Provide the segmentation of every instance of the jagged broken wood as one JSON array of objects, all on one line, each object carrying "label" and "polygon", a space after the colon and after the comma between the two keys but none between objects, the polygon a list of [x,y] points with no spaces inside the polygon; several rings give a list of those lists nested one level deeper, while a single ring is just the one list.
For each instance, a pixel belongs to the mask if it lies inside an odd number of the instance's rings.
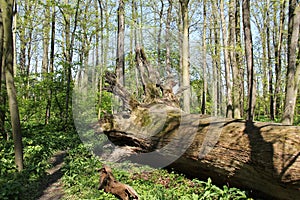
[{"label": "jagged broken wood", "polygon": [[104,167],[98,170],[98,171],[100,174],[99,185],[98,189],[104,189],[104,191],[108,193],[112,193],[114,195],[118,198],[122,200],[127,200],[131,199],[138,200],[139,198],[137,192],[130,186],[122,183],[116,180],[116,179],[113,175],[111,168],[107,166],[102,166]]},{"label": "jagged broken wood", "polygon": [[[205,179],[211,177],[215,183],[238,187],[266,197],[281,199],[300,199],[300,127],[258,122],[251,122],[192,114],[185,114],[180,110],[178,98],[174,95],[171,84],[165,87],[163,83],[169,83],[173,80],[158,81],[157,75],[149,75],[154,72],[147,60],[143,49],[136,48],[136,60],[139,68],[146,68],[138,71],[143,74],[144,96],[143,101],[138,101],[122,86],[118,82],[112,73],[107,73],[108,90],[121,98],[125,103],[130,112],[120,113],[105,117],[99,121],[94,131],[104,133],[116,145],[130,149],[127,159],[137,162],[154,166],[158,163],[163,164],[163,160],[167,165],[169,160],[174,160],[169,166],[188,175]],[[151,152],[157,152],[156,156],[150,157],[141,156]]]}]

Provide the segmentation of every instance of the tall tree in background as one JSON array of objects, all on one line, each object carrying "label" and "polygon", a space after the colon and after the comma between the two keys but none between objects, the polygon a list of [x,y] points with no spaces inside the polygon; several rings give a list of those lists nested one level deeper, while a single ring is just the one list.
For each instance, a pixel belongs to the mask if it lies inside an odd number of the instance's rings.
[{"label": "tall tree in background", "polygon": [[68,3],[68,0],[65,0],[64,5],[65,3],[65,9],[60,9],[64,19],[65,37],[65,47],[64,52],[66,64],[66,75],[67,79],[66,81],[67,85],[66,89],[65,108],[65,122],[67,122],[69,118],[69,108],[71,92],[72,72],[73,54],[74,50],[73,46],[74,46],[75,39],[77,26],[78,23],[79,7],[80,0],[77,0],[76,6],[75,9],[75,13],[73,21],[74,23],[72,28],[73,28],[71,31],[71,11],[69,7],[67,7]]},{"label": "tall tree in background", "polygon": [[3,35],[3,49],[2,64],[5,70],[6,84],[8,97],[9,107],[11,117],[11,121],[13,137],[14,142],[15,162],[17,166],[19,171],[23,170],[23,149],[22,142],[21,127],[19,113],[16,91],[14,82],[13,61],[13,56],[14,58],[13,51],[14,53],[13,46],[13,38],[12,30],[13,14],[13,10],[14,0],[1,0],[0,3],[2,13],[4,34]]},{"label": "tall tree in background", "polygon": [[299,51],[299,43],[300,9],[300,4],[295,0],[289,0],[289,15],[288,38],[288,61],[287,72],[286,87],[286,91],[284,111],[282,121],[283,124],[293,125],[295,108],[298,89],[300,77],[300,67],[299,60],[297,63],[297,51]]},{"label": "tall tree in background", "polygon": [[161,67],[161,63],[162,55],[161,51],[162,41],[161,43],[162,35],[163,18],[164,16],[164,7],[165,5],[163,0],[160,0],[161,4],[160,8],[161,8],[159,12],[159,27],[157,39],[157,65],[158,69],[162,69]]},{"label": "tall tree in background", "polygon": [[117,50],[116,69],[117,75],[119,80],[122,85],[124,85],[125,81],[125,69],[124,71],[125,65],[124,44],[125,36],[125,7],[124,0],[119,0],[119,5],[117,13],[118,17],[118,29]]},{"label": "tall tree in background", "polygon": [[[274,120],[276,115],[278,117],[281,106],[282,99],[281,95],[282,87],[282,51],[284,35],[285,30],[286,12],[286,5],[287,1],[280,1],[280,8],[279,27],[277,21],[278,16],[274,15],[274,26],[276,31],[277,29],[277,33],[275,33],[277,36],[275,41],[274,41],[275,71],[275,89],[272,101],[270,102],[271,110],[270,114],[273,114],[269,117]],[[270,74],[270,76],[273,76],[273,75]]]},{"label": "tall tree in background", "polygon": [[238,71],[239,76],[238,83],[239,91],[238,89],[239,102],[240,114],[242,118],[244,115],[244,93],[245,95],[244,88],[244,68],[245,70],[243,63],[242,43],[241,34],[241,14],[240,9],[241,5],[239,0],[237,0],[235,6],[236,4],[235,15],[235,24],[236,30],[235,28],[236,41],[236,45],[235,43],[236,49],[236,53],[235,51],[236,57],[236,64],[238,68],[239,72]]},{"label": "tall tree in background", "polygon": [[247,120],[252,121],[254,117],[254,113],[256,100],[255,94],[256,96],[256,90],[254,74],[253,56],[252,35],[251,31],[250,12],[250,0],[243,0],[242,3],[243,21],[244,33],[245,47],[246,57],[247,67],[248,87],[248,113]]},{"label": "tall tree in background", "polygon": [[241,80],[242,82],[242,77],[239,76],[239,67],[237,63],[237,54],[236,37],[236,28],[237,30],[236,24],[236,20],[235,16],[236,10],[236,1],[234,0],[230,0],[229,5],[229,39],[230,53],[230,57],[232,72],[233,88],[232,92],[233,100],[233,117],[238,119],[241,118],[241,114],[240,103],[239,105],[240,98],[239,91],[241,90],[240,85]]},{"label": "tall tree in background", "polygon": [[230,60],[228,48],[228,37],[226,24],[225,20],[224,7],[224,2],[225,1],[221,0],[220,3],[221,22],[222,29],[223,47],[224,56],[225,70],[225,77],[227,93],[226,98],[227,96],[227,102],[226,117],[231,118],[233,117],[232,95],[232,87],[230,77]]},{"label": "tall tree in background", "polygon": [[[116,74],[119,81],[121,85],[125,85],[125,57],[124,50],[125,30],[125,7],[124,0],[119,0],[119,5],[117,13],[118,17],[118,29],[117,36],[118,34],[117,41],[117,50],[116,69]],[[124,103],[122,103],[122,108],[124,108]]]},{"label": "tall tree in background", "polygon": [[182,44],[181,48],[182,58],[182,86],[185,87],[189,87],[183,93],[183,110],[188,113],[190,112],[190,82],[189,63],[189,25],[188,12],[188,8],[189,0],[180,0],[181,17],[182,23]]},{"label": "tall tree in background", "polygon": [[202,44],[203,49],[202,54],[203,78],[203,86],[202,101],[201,112],[202,114],[206,114],[206,106],[207,100],[206,102],[207,96],[206,94],[207,90],[207,62],[206,56],[207,52],[206,45],[206,31],[207,23],[206,14],[207,16],[206,9],[206,0],[204,0],[203,3],[203,27]]},{"label": "tall tree in background", "polygon": [[[5,74],[4,67],[2,64],[2,62],[0,62],[0,133],[4,138],[5,130],[5,108],[6,102],[5,85]],[[2,11],[0,10],[1,11],[0,16],[0,58],[3,58],[3,39],[2,41],[3,35],[3,24],[2,15]]]},{"label": "tall tree in background", "polygon": [[45,0],[45,12],[44,10],[45,16],[43,24],[43,54],[42,67],[42,71],[43,75],[46,75],[48,73],[49,61],[49,41],[50,23],[50,19],[51,21],[50,14],[50,2],[47,0]]},{"label": "tall tree in background", "polygon": [[[51,82],[53,82],[54,66],[55,42],[55,28],[56,26],[55,21],[56,13],[55,9],[55,5],[53,2],[52,6],[51,25],[51,32],[50,51],[50,61],[49,63],[50,77],[47,78],[49,78]],[[48,90],[48,95],[46,109],[45,124],[48,124],[51,116],[51,103],[53,90],[51,86]]]},{"label": "tall tree in background", "polygon": [[172,0],[168,0],[169,5],[168,6],[167,12],[166,27],[165,39],[166,47],[166,69],[167,73],[171,74],[171,59],[170,42],[170,36],[171,20],[172,15],[171,17],[172,12],[173,2]]}]

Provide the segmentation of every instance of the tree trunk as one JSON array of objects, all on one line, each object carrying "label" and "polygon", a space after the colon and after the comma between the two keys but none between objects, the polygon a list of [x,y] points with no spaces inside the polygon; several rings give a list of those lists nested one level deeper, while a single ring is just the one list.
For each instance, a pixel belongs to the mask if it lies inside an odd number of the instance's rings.
[{"label": "tree trunk", "polygon": [[50,5],[49,1],[46,0],[45,3],[45,9],[44,14],[45,12],[45,18],[43,24],[43,51],[42,68],[42,73],[44,77],[49,71],[48,69],[49,63],[49,41],[50,23]]},{"label": "tree trunk", "polygon": [[240,15],[241,17],[240,1],[236,1],[236,8],[235,15],[236,23],[235,21],[236,29],[236,59],[237,65],[239,72],[239,90],[238,94],[239,98],[239,105],[241,117],[245,116],[244,115],[244,91],[244,69],[242,48],[241,35],[241,24]]},{"label": "tree trunk", "polygon": [[190,82],[189,63],[189,25],[188,12],[188,8],[189,0],[180,0],[181,15],[182,21],[183,32],[182,37],[182,47],[181,45],[182,51],[181,49],[182,55],[182,86],[185,87],[189,87],[183,93],[183,108],[185,112],[189,113],[190,111]]},{"label": "tree trunk", "polygon": [[256,87],[254,75],[253,51],[252,42],[252,38],[250,18],[250,0],[243,0],[242,4],[243,16],[244,35],[245,45],[246,59],[247,63],[248,89],[248,114],[247,119],[251,121],[254,119],[254,114],[256,99]]},{"label": "tree trunk", "polygon": [[[267,60],[268,71],[268,75],[269,89],[268,87],[269,93],[269,116],[270,120],[274,121],[275,119],[275,109],[273,87],[273,72],[272,59],[270,49],[270,39],[271,41],[270,32],[270,26],[266,21],[266,42]],[[269,11],[267,11],[266,16],[267,19],[265,20],[269,21],[270,19],[270,15]]]},{"label": "tree trunk", "polygon": [[[286,5],[287,1],[282,1],[280,7],[280,21],[279,30],[278,30],[276,42],[274,42],[274,47],[275,53],[274,51],[275,61],[275,78],[276,76],[275,84],[274,99],[273,110],[274,108],[274,118],[280,116],[278,116],[280,112],[282,99],[281,91],[282,85],[281,87],[282,81],[282,57],[281,53],[283,44],[283,38],[285,30],[284,25],[285,25]],[[278,26],[276,21],[275,14],[274,19],[274,25],[275,29]]]},{"label": "tree trunk", "polygon": [[[125,7],[124,2],[123,0],[119,0],[119,5],[117,13],[118,17],[118,30],[117,49],[116,69],[116,74],[118,79],[119,79],[120,84],[125,85],[125,55],[124,51],[125,29]],[[124,108],[124,102],[121,103],[123,104],[121,110],[125,109]]]},{"label": "tree trunk", "polygon": [[235,11],[236,7],[235,4],[236,4],[235,0],[231,0],[229,4],[229,26],[230,32],[229,30],[229,35],[230,41],[229,39],[230,53],[230,58],[232,70],[233,90],[232,89],[233,103],[233,117],[237,119],[241,119],[241,112],[239,103],[240,99],[239,91],[241,90],[240,85],[241,79],[242,79],[239,75],[239,69],[237,63],[236,53],[237,49],[235,43],[236,45],[236,26]]},{"label": "tree trunk", "polygon": [[286,92],[284,112],[282,120],[282,123],[291,125],[293,124],[295,108],[299,82],[300,78],[300,66],[297,62],[297,50],[299,50],[299,46],[298,40],[299,42],[300,10],[300,4],[297,5],[296,0],[291,0],[289,8],[289,31],[288,46],[288,64],[287,71],[286,88]]},{"label": "tree trunk", "polygon": [[23,151],[22,140],[20,120],[16,93],[16,89],[14,84],[13,61],[13,46],[12,29],[13,13],[13,9],[14,1],[12,0],[7,1],[1,0],[0,3],[2,13],[3,21],[3,28],[4,32],[3,41],[3,50],[2,65],[4,66],[5,70],[6,83],[8,98],[11,120],[14,143],[15,162],[17,166],[19,171],[23,170]]},{"label": "tree trunk", "polygon": [[159,14],[159,27],[157,39],[157,67],[158,69],[162,69],[161,66],[162,55],[161,50],[162,49],[161,45],[163,25],[164,9],[164,1],[162,0],[160,0],[161,4],[161,8]]},{"label": "tree trunk", "polygon": [[206,63],[207,61],[206,56],[207,52],[206,43],[206,30],[207,26],[206,17],[206,0],[204,0],[203,3],[203,27],[202,44],[202,49],[203,47],[202,54],[204,55],[202,55],[203,79],[203,86],[202,101],[201,112],[202,114],[206,114],[206,106],[207,100],[206,102],[207,96],[207,67]]},{"label": "tree trunk", "polygon": [[171,20],[172,15],[171,17],[172,12],[173,2],[172,0],[168,0],[169,6],[168,4],[167,14],[165,35],[166,51],[166,69],[167,73],[170,73],[171,71],[171,54],[170,36]]},{"label": "tree trunk", "polygon": [[[171,90],[161,90],[165,95],[159,96],[160,92],[153,79],[149,78],[145,86],[146,90],[152,92],[151,99],[146,98],[138,102],[123,86],[119,84],[115,74],[106,72],[106,90],[119,96],[125,103],[130,112],[106,116],[93,126],[95,131],[100,134],[104,133],[113,143],[126,152],[126,156],[117,158],[116,160],[128,160],[157,167],[164,167],[168,166],[192,176],[204,178],[211,177],[215,183],[237,187],[252,191],[254,195],[276,199],[298,199],[300,187],[300,127],[287,126],[276,124],[227,119],[194,114],[188,114],[180,110],[178,100]],[[151,65],[147,62],[146,57],[142,49],[137,48],[136,61],[139,67],[144,67],[146,71],[152,71]]]},{"label": "tree trunk", "polygon": [[[0,62],[0,106],[0,132],[1,136],[5,137],[5,114],[6,106],[3,105],[6,105],[5,85],[5,71],[2,62]],[[2,12],[0,15],[0,53],[0,58],[3,58],[3,36],[4,32],[3,27],[3,23]]]},{"label": "tree trunk", "polygon": [[[79,6],[80,0],[77,0],[76,4],[74,20],[73,29],[71,32],[71,21],[69,11],[65,11],[67,12],[65,13],[61,10],[64,17],[65,23],[65,52],[66,68],[67,66],[66,73],[67,80],[66,82],[67,86],[66,87],[65,110],[65,125],[68,121],[69,117],[69,108],[71,92],[72,75],[72,71],[73,53],[74,48],[73,48],[75,37],[77,26],[78,20]],[[66,6],[69,2],[65,0],[65,1]]]},{"label": "tree trunk", "polygon": [[232,95],[232,89],[230,75],[230,59],[228,49],[228,40],[226,24],[225,20],[224,7],[224,1],[222,0],[220,2],[220,11],[222,28],[223,48],[224,55],[225,71],[225,77],[227,93],[226,98],[227,98],[227,102],[226,117],[231,118],[233,117]]}]

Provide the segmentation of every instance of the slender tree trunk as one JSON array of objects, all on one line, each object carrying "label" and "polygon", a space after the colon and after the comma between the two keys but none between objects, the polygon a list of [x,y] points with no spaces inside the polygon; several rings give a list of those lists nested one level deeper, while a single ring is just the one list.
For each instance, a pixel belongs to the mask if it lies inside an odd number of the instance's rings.
[{"label": "slender tree trunk", "polygon": [[163,19],[164,5],[164,1],[162,0],[160,0],[161,4],[161,8],[159,14],[159,27],[157,39],[157,65],[158,69],[161,69],[161,59],[162,61],[161,56],[162,58],[161,51],[161,45],[162,33]]},{"label": "slender tree trunk", "polygon": [[167,11],[166,29],[166,34],[165,38],[166,44],[166,69],[167,73],[171,74],[171,61],[170,38],[170,33],[171,21],[171,17],[173,4],[173,0],[168,0],[169,5]]},{"label": "slender tree trunk", "polygon": [[206,0],[204,0],[203,3],[203,27],[202,44],[202,49],[203,47],[202,55],[203,53],[202,57],[203,77],[203,86],[202,101],[201,112],[202,114],[206,114],[206,101],[207,83],[207,68],[206,63],[207,61],[206,56],[207,52],[206,47],[206,28],[207,24],[206,19]]},{"label": "slender tree trunk", "polygon": [[217,116],[218,114],[218,87],[217,66],[218,68],[217,63],[217,45],[216,41],[217,33],[216,29],[217,25],[217,22],[215,14],[210,18],[210,46],[213,47],[209,49],[211,49],[212,61],[212,79],[215,81],[212,81],[212,91],[211,89],[212,97],[212,114],[213,116]]},{"label": "slender tree trunk", "polygon": [[220,3],[221,22],[222,26],[222,30],[223,46],[224,57],[225,65],[225,76],[226,82],[227,96],[226,94],[227,100],[227,104],[226,117],[231,118],[233,117],[232,95],[232,87],[230,77],[230,59],[228,49],[228,40],[226,24],[225,20],[224,7],[224,2],[225,1],[221,0]]},{"label": "slender tree trunk", "polygon": [[[271,61],[272,57],[271,59],[270,39],[271,41],[270,32],[270,28],[268,24],[266,24],[266,40],[267,58],[268,56],[267,63],[269,71],[268,75],[269,77],[269,100],[270,98],[269,105],[269,112],[270,120],[275,120],[274,100],[273,83],[273,69]],[[270,19],[269,14],[269,11],[268,10],[266,15],[267,19],[267,23]]]},{"label": "slender tree trunk", "polygon": [[246,59],[247,65],[248,85],[248,114],[247,118],[249,121],[253,121],[254,117],[254,113],[256,100],[255,96],[256,94],[256,88],[254,75],[253,56],[252,37],[250,21],[250,0],[243,0],[242,3],[243,17],[244,33],[245,45]]},{"label": "slender tree trunk", "polygon": [[[99,57],[99,53],[98,48],[99,48],[97,45],[96,56],[96,65],[98,69],[99,66],[100,71],[98,72],[100,72],[98,76],[98,91],[99,95],[98,100],[98,119],[102,118],[101,117],[102,109],[101,110],[102,96],[102,87],[103,83],[102,79],[103,75],[103,69],[105,65],[104,60],[104,12],[103,8],[102,1],[98,0],[97,15],[101,14],[100,15],[100,52],[101,52],[100,56],[101,60],[101,65],[99,62],[97,58]],[[98,45],[98,40],[99,36],[97,33],[96,39]],[[100,13],[98,13],[98,6],[100,10]]]},{"label": "slender tree trunk", "polygon": [[[56,18],[55,9],[55,4],[53,4],[52,7],[51,25],[51,34],[50,51],[50,60],[49,64],[50,76],[47,78],[49,78],[51,82],[53,82],[54,64],[55,45],[55,16]],[[45,124],[48,124],[51,116],[51,104],[53,91],[51,86],[48,90],[48,96],[46,110]]]},{"label": "slender tree trunk", "polygon": [[241,20],[240,22],[241,14],[241,5],[239,0],[237,1],[236,2],[236,8],[235,12],[236,26],[236,61],[239,72],[238,71],[239,75],[239,90],[238,94],[239,98],[239,105],[241,117],[245,116],[244,115],[244,93],[245,95],[244,88],[244,73],[242,49],[241,30]]},{"label": "slender tree trunk", "polygon": [[215,86],[215,90],[214,95],[215,93],[215,98],[214,102],[217,104],[213,106],[216,108],[215,114],[216,113],[215,117],[216,116],[221,116],[223,113],[222,94],[222,88],[221,84],[222,80],[221,75],[221,59],[220,52],[221,54],[220,46],[221,48],[220,37],[220,30],[219,32],[220,23],[219,25],[220,19],[218,14],[218,10],[217,5],[215,1],[212,2],[213,20],[213,24],[214,42],[213,40],[214,45],[213,60],[215,67],[215,73],[216,77],[214,82]]},{"label": "slender tree trunk", "polygon": [[296,101],[300,77],[300,66],[297,62],[297,51],[299,51],[299,43],[300,9],[300,4],[295,0],[290,0],[289,5],[289,24],[288,31],[289,35],[288,40],[288,65],[287,70],[286,89],[285,104],[284,111],[282,119],[283,124],[291,125],[293,124]]},{"label": "slender tree trunk", "polygon": [[[120,84],[123,85],[125,85],[125,56],[124,50],[125,30],[125,7],[124,0],[119,0],[119,5],[117,13],[118,17],[118,23],[117,50],[116,69],[116,74]],[[121,110],[125,109],[124,108],[124,102],[122,102],[122,106]]]},{"label": "slender tree trunk", "polygon": [[17,166],[19,171],[23,170],[23,149],[22,142],[21,127],[17,99],[16,90],[14,82],[13,61],[13,41],[12,30],[13,14],[13,10],[14,0],[0,0],[0,4],[3,17],[3,27],[4,31],[3,44],[3,50],[2,65],[4,66],[5,70],[6,82],[8,98],[10,112],[11,118],[12,130],[14,142],[15,162]]},{"label": "slender tree trunk", "polygon": [[189,87],[183,93],[183,110],[188,113],[190,113],[190,82],[189,63],[189,25],[188,12],[188,8],[189,0],[180,0],[181,15],[183,27],[182,42],[182,47],[181,45],[182,53],[182,86],[185,87]]},{"label": "slender tree trunk", "polygon": [[230,53],[230,57],[232,70],[233,86],[233,117],[238,119],[241,118],[241,112],[239,103],[240,99],[239,92],[241,90],[240,86],[241,78],[239,75],[239,69],[237,64],[236,51],[237,53],[236,40],[236,29],[235,8],[236,2],[235,0],[231,0],[229,4],[229,24],[230,30],[229,35],[230,41],[229,39]]},{"label": "slender tree trunk", "polygon": [[[280,18],[280,23],[278,32],[278,36],[275,41],[274,43],[275,57],[275,75],[276,79],[275,82],[274,101],[274,106],[273,104],[274,109],[274,113],[275,117],[274,118],[279,116],[280,110],[282,103],[281,90],[282,92],[282,79],[282,54],[281,56],[282,46],[283,40],[284,30],[286,7],[286,2],[288,1],[281,1]],[[274,19],[275,25],[276,28],[278,26],[276,20],[278,19]]]},{"label": "slender tree trunk", "polygon": [[[77,28],[78,18],[79,6],[80,0],[77,0],[77,4],[76,4],[73,28],[72,33],[71,31],[71,27],[70,22],[71,22],[69,13],[63,13],[65,21],[65,36],[66,44],[65,55],[67,68],[66,72],[67,80],[66,94],[65,105],[65,124],[67,124],[69,117],[69,108],[71,92],[72,72],[73,48],[75,37],[75,33]],[[68,4],[67,0],[65,3]]]},{"label": "slender tree trunk", "polygon": [[[2,62],[0,62],[0,106],[0,133],[3,137],[4,139],[5,135],[5,122],[6,102],[6,98],[7,98],[5,93],[6,89],[5,78],[5,70]],[[0,57],[2,60],[3,56],[3,37],[4,33],[3,26],[3,22],[2,13],[0,13]]]},{"label": "slender tree trunk", "polygon": [[42,69],[42,74],[45,75],[47,74],[49,70],[48,71],[49,61],[49,41],[50,23],[50,8],[49,1],[45,0],[45,18],[43,24],[43,52]]}]

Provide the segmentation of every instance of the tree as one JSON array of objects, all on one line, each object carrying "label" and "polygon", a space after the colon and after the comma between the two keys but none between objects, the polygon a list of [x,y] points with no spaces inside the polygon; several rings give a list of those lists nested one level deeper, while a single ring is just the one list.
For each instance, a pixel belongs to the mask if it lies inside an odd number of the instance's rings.
[{"label": "tree", "polygon": [[78,21],[80,2],[80,0],[77,0],[76,3],[73,28],[71,31],[71,17],[69,7],[67,7],[68,3],[68,0],[65,0],[64,3],[65,9],[60,9],[64,19],[65,33],[64,31],[65,37],[65,47],[64,51],[66,70],[66,74],[65,74],[67,78],[66,82],[67,86],[66,88],[65,109],[65,122],[67,122],[69,118],[69,108],[71,92],[72,72],[73,56],[74,48],[73,48],[75,40],[76,33]]},{"label": "tree", "polygon": [[170,41],[170,35],[171,19],[171,15],[173,6],[173,2],[172,0],[168,0],[169,5],[167,11],[166,29],[165,37],[166,49],[166,69],[167,73],[170,73],[171,71],[171,58]]},{"label": "tree", "polygon": [[233,106],[232,104],[233,110],[233,117],[238,119],[241,118],[241,111],[239,103],[240,99],[239,91],[241,90],[240,85],[241,80],[242,82],[242,77],[239,76],[239,67],[237,63],[237,55],[236,53],[238,50],[236,46],[236,20],[235,16],[236,8],[235,6],[236,2],[235,0],[230,0],[229,7],[229,39],[230,53],[230,57],[232,72],[232,76],[233,88],[232,92],[233,100]]},{"label": "tree", "polygon": [[251,30],[250,15],[250,0],[243,0],[242,3],[243,19],[244,33],[245,47],[246,57],[247,67],[248,87],[248,113],[247,120],[252,121],[254,117],[254,113],[256,100],[256,88],[254,74],[253,57],[252,36]]},{"label": "tree", "polygon": [[[5,129],[5,108],[6,103],[5,84],[5,72],[4,67],[2,64],[2,62],[0,62],[0,106],[0,132],[3,137],[4,137]],[[0,39],[1,37],[0,44],[0,57],[2,60],[3,56],[3,39],[2,41],[3,35],[3,23],[2,16],[2,12],[1,10],[0,17]]]},{"label": "tree", "polygon": [[14,0],[1,0],[0,3],[2,13],[3,25],[4,34],[3,35],[3,51],[2,64],[5,68],[6,84],[8,97],[9,107],[11,118],[12,130],[14,143],[15,161],[19,171],[23,170],[23,151],[22,142],[21,127],[19,113],[16,91],[14,82],[13,61],[13,38],[12,34],[13,10]]},{"label": "tree", "polygon": [[[276,31],[276,27],[279,27],[276,34],[277,35],[276,39],[274,43],[275,69],[275,86],[274,95],[271,91],[272,88],[270,88],[270,94],[273,96],[273,102],[270,102],[271,112],[269,112],[275,116],[271,115],[271,119],[278,117],[278,116],[280,112],[282,97],[281,93],[282,83],[282,51],[284,39],[285,26],[286,16],[286,3],[289,1],[281,1],[280,4],[280,9],[279,26],[277,22],[276,16],[274,16],[274,20],[275,24],[274,25]],[[271,79],[273,75],[270,74],[270,81],[273,80]]]},{"label": "tree", "polygon": [[188,113],[190,112],[190,83],[189,62],[189,25],[188,12],[188,8],[189,0],[180,0],[181,17],[182,23],[182,44],[181,48],[182,58],[182,86],[185,87],[189,87],[183,93],[183,110]]},{"label": "tree", "polygon": [[[118,78],[120,82],[120,84],[125,85],[125,55],[124,50],[125,30],[125,7],[124,0],[119,0],[119,5],[117,13],[118,19],[118,31],[117,36],[118,34],[117,45],[117,53],[116,58],[117,56],[116,63],[116,73]],[[123,104],[122,107],[123,108],[124,108]]]},{"label": "tree", "polygon": [[300,65],[298,60],[297,62],[297,51],[299,51],[299,43],[300,9],[300,4],[295,0],[289,0],[289,19],[288,34],[289,32],[288,39],[288,61],[287,72],[286,87],[286,91],[284,111],[282,119],[282,124],[289,124],[289,125],[293,124],[295,108],[298,89],[299,85],[300,75]]},{"label": "tree", "polygon": [[206,114],[206,108],[207,100],[206,102],[207,96],[207,71],[207,61],[206,57],[207,52],[206,43],[206,28],[207,24],[206,15],[207,15],[206,10],[206,0],[204,0],[203,3],[203,30],[202,41],[203,49],[202,54],[203,78],[203,86],[202,103],[201,110],[202,114]]},{"label": "tree", "polygon": [[227,102],[226,117],[232,118],[233,116],[232,96],[232,87],[230,77],[230,59],[228,49],[228,40],[227,29],[225,20],[224,7],[224,2],[225,1],[221,0],[220,3],[221,22],[222,30],[223,46],[225,69],[225,73],[226,85],[227,93],[226,98],[227,96]]},{"label": "tree", "polygon": [[[54,67],[54,63],[55,45],[55,26],[56,28],[55,21],[56,14],[55,8],[55,4],[52,4],[52,8],[51,23],[51,32],[50,51],[50,60],[49,64],[50,76],[49,78],[52,83],[53,81]],[[48,91],[48,95],[46,109],[45,124],[48,124],[51,116],[51,103],[53,90],[51,86]]]}]

